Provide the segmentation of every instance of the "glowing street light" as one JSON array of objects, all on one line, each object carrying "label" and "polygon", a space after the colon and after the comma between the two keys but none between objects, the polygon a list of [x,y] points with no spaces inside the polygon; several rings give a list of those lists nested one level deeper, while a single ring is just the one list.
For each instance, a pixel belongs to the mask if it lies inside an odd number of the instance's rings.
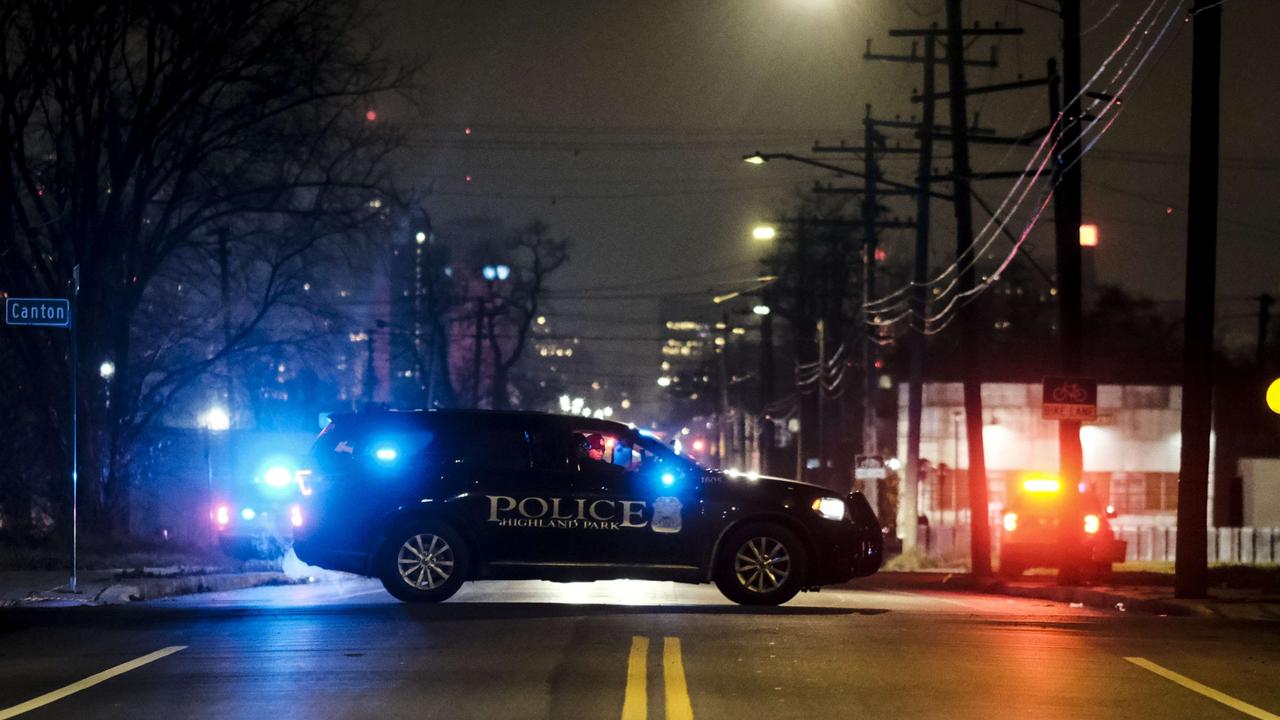
[{"label": "glowing street light", "polygon": [[754,165],[763,165],[768,159],[761,153],[756,151],[756,153],[743,157],[744,162]]},{"label": "glowing street light", "polygon": [[114,375],[115,371],[115,367],[113,362],[109,360],[105,360],[100,364],[99,371],[100,377],[105,380],[110,380]]},{"label": "glowing street light", "polygon": [[199,424],[204,428],[210,431],[224,431],[229,429],[230,425],[230,419],[229,415],[225,409],[219,406],[214,405],[209,407],[199,418]]},{"label": "glowing street light", "polygon": [[766,316],[771,313],[771,309],[768,305],[764,304],[758,304],[753,307],[753,313],[760,316]]},{"label": "glowing street light", "polygon": [[1081,224],[1079,231],[1079,243],[1081,247],[1097,247],[1099,243],[1099,227],[1095,224]]},{"label": "glowing street light", "polygon": [[1273,413],[1280,414],[1280,378],[1276,378],[1269,386],[1266,392],[1265,398],[1268,407]]},{"label": "glowing street light", "polygon": [[490,281],[504,281],[509,278],[511,270],[509,266],[504,264],[487,265],[482,268],[482,274],[485,280]]},{"label": "glowing street light", "polygon": [[765,224],[761,224],[754,227],[752,231],[752,236],[755,240],[764,241],[773,240],[776,236],[777,232],[774,226]]}]

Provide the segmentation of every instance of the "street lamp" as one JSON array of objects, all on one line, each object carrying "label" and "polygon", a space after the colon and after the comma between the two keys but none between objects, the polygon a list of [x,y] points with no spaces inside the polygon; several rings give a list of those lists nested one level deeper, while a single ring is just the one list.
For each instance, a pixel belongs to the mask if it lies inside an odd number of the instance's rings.
[{"label": "street lamp", "polygon": [[212,405],[200,416],[199,423],[204,429],[215,432],[228,430],[230,426],[230,417],[225,409],[216,405]]},{"label": "street lamp", "polygon": [[754,165],[763,165],[768,159],[761,153],[756,151],[756,153],[749,155],[743,157],[744,162]]},{"label": "street lamp", "polygon": [[773,240],[776,236],[776,227],[766,224],[761,224],[754,227],[752,231],[752,237],[757,240],[764,241]]},{"label": "street lamp", "polygon": [[105,360],[100,364],[99,371],[100,377],[105,380],[111,380],[115,372],[115,367],[113,362],[109,360]]},{"label": "street lamp", "polygon": [[[230,418],[228,412],[220,406],[211,404],[198,418],[198,423],[202,431],[207,478],[207,501],[211,511],[215,504],[214,481],[212,454],[212,434],[228,430],[230,425]],[[214,523],[210,523],[211,540],[216,546],[217,540],[217,534]]]},{"label": "street lamp", "polygon": [[1268,407],[1273,413],[1280,414],[1280,377],[1271,383],[1268,388],[1265,395],[1266,402]]},{"label": "street lamp", "polygon": [[482,274],[485,280],[491,281],[504,281],[509,278],[511,270],[509,266],[505,264],[499,264],[497,265],[485,265],[482,269]]},{"label": "street lamp", "polygon": [[771,309],[769,305],[763,304],[758,304],[753,307],[753,313],[760,316],[767,316],[771,314]]}]

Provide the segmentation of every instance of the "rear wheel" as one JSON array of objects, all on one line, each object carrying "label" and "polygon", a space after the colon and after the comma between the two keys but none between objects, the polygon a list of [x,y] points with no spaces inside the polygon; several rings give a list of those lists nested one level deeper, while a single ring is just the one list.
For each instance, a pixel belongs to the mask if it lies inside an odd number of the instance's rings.
[{"label": "rear wheel", "polygon": [[717,562],[714,577],[716,585],[727,598],[740,604],[755,605],[780,605],[795,596],[801,588],[807,569],[807,556],[802,543],[796,534],[784,527],[773,523],[753,523],[734,532],[726,539]]},{"label": "rear wheel", "polygon": [[441,602],[452,596],[466,579],[470,563],[469,553],[462,539],[448,526],[431,522],[405,524],[389,534],[380,554],[379,576],[386,590],[400,600],[411,602]]}]

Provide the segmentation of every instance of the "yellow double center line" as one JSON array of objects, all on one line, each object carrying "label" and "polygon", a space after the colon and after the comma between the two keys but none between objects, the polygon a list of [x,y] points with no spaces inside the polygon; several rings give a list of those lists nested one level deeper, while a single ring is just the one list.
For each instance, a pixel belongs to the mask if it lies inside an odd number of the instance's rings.
[{"label": "yellow double center line", "polygon": [[[682,658],[680,641],[678,637],[664,637],[662,666],[665,695],[665,716],[667,720],[692,720],[693,716]],[[649,638],[635,635],[632,640],[628,661],[627,679],[621,720],[648,720],[647,663]]]}]

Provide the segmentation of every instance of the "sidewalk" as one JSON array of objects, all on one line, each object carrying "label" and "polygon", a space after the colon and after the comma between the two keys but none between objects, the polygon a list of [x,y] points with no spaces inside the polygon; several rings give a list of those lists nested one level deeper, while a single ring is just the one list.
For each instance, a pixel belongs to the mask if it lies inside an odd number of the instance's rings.
[{"label": "sidewalk", "polygon": [[993,580],[977,581],[962,571],[923,571],[919,572],[883,572],[855,583],[855,587],[903,590],[973,592],[1034,598],[1067,603],[1076,603],[1096,608],[1156,615],[1213,617],[1236,620],[1280,621],[1280,593],[1257,590],[1216,587],[1209,589],[1210,598],[1193,600],[1173,598],[1173,587],[1168,585],[1129,583],[1121,572],[1107,584],[1072,586],[1058,586],[1053,575],[1033,576],[1015,581]]},{"label": "sidewalk", "polygon": [[197,569],[169,567],[165,568],[144,568],[141,574],[135,571],[109,570],[84,571],[78,575],[76,593],[70,593],[68,572],[64,571],[0,571],[0,607],[57,607],[120,604],[175,595],[231,590],[268,585],[292,584],[296,581],[277,571],[251,572],[229,572],[216,568],[207,568],[208,572]]}]

